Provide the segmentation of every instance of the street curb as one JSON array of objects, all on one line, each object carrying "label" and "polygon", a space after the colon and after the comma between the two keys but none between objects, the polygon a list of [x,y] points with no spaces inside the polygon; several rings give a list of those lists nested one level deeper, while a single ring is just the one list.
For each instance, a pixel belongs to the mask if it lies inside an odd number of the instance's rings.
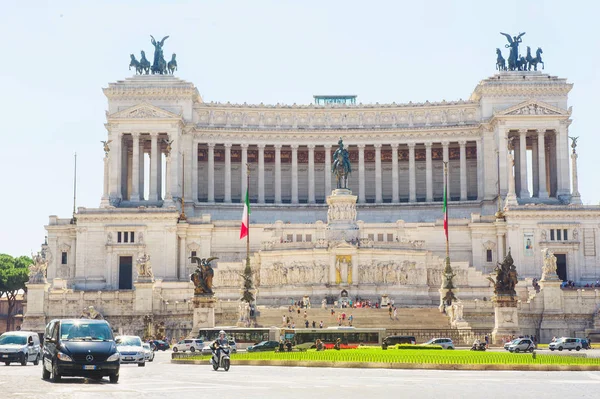
[{"label": "street curb", "polygon": [[[393,369],[415,369],[438,370],[469,370],[474,371],[479,370],[486,371],[490,370],[507,371],[600,371],[600,365],[546,365],[524,364],[446,364],[420,363],[384,363],[376,362],[372,363],[362,362],[334,362],[312,361],[262,360],[232,360],[231,365],[273,366],[284,367],[305,367],[328,368],[370,368]],[[203,360],[171,359],[171,363],[178,364],[209,365],[208,358]]]}]

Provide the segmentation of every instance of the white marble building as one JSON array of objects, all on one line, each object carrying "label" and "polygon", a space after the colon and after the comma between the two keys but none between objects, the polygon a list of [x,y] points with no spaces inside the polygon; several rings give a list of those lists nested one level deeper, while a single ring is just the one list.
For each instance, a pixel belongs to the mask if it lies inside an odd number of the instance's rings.
[{"label": "white marble building", "polygon": [[[188,274],[194,269],[189,256],[217,256],[215,283],[218,298],[237,300],[246,241],[238,239],[248,169],[252,204],[250,246],[259,303],[272,304],[309,294],[317,304],[325,294],[336,296],[344,288],[353,296],[376,298],[385,293],[406,305],[437,305],[445,243],[442,225],[443,161],[449,161],[450,200],[449,204],[451,260],[458,273],[458,285],[465,300],[491,296],[491,289],[485,277],[510,247],[521,278],[527,279],[519,287],[524,294],[532,278],[541,277],[541,247],[547,247],[557,255],[559,276],[582,284],[600,279],[597,248],[600,237],[600,207],[582,206],[578,194],[573,197],[568,134],[571,112],[567,97],[573,85],[563,79],[538,72],[503,72],[478,82],[468,101],[396,104],[271,105],[204,102],[193,84],[171,76],[137,76],[110,84],[103,90],[108,100],[107,123],[109,153],[104,160],[104,193],[99,207],[78,208],[76,224],[52,215],[48,226],[48,279],[52,290],[91,291],[126,297],[136,285],[135,259],[143,253],[151,255],[155,283],[151,313],[162,303],[189,298],[193,294]],[[335,186],[331,171],[331,155],[341,137],[349,150],[353,168],[348,187],[358,197],[356,221],[360,243],[327,241],[327,197]],[[185,199],[186,221],[179,221],[181,199]],[[499,192],[506,216],[497,218]],[[344,273],[338,272],[339,261],[344,263]],[[509,155],[509,140],[515,151]]]}]

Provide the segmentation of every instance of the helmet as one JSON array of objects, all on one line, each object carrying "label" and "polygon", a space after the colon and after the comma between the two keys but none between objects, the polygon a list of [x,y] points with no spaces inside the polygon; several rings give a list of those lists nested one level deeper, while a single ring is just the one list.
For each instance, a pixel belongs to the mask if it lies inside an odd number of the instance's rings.
[{"label": "helmet", "polygon": [[226,334],[224,330],[220,330],[222,331],[219,331],[219,337],[223,337],[223,339],[226,335]]}]

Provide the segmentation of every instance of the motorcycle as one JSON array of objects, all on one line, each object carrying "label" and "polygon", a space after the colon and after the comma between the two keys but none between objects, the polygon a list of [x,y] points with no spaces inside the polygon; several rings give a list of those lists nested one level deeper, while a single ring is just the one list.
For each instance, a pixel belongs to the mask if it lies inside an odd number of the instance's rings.
[{"label": "motorcycle", "polygon": [[215,371],[222,367],[225,371],[228,371],[230,367],[230,346],[219,346],[216,350],[213,346],[212,351],[211,363]]},{"label": "motorcycle", "polygon": [[485,342],[482,342],[478,343],[474,343],[471,348],[470,350],[473,351],[486,351],[486,346]]}]

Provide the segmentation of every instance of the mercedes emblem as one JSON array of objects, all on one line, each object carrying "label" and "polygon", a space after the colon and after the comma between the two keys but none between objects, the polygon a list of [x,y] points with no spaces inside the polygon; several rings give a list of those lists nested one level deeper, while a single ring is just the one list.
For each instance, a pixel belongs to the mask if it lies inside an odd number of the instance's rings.
[{"label": "mercedes emblem", "polygon": [[92,355],[88,355],[87,354],[86,359],[88,362],[92,362],[94,358],[93,357]]}]

